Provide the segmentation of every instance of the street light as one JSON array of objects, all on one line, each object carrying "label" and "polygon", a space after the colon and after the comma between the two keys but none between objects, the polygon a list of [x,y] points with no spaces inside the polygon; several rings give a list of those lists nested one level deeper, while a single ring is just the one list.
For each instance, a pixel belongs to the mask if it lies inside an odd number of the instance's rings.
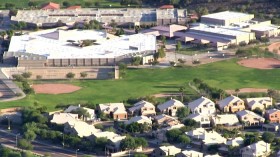
[{"label": "street light", "polygon": [[18,138],[17,137],[21,134],[19,133],[17,134],[16,135],[16,148],[18,145]]},{"label": "street light", "polygon": [[64,144],[64,133],[61,133],[63,138],[62,145],[64,149],[65,142]]},{"label": "street light", "polygon": [[10,125],[10,120],[8,116],[6,116],[6,117],[8,121],[8,130],[12,129],[11,128]]},{"label": "street light", "polygon": [[79,149],[77,149],[76,152],[76,157],[78,156],[78,153]]}]

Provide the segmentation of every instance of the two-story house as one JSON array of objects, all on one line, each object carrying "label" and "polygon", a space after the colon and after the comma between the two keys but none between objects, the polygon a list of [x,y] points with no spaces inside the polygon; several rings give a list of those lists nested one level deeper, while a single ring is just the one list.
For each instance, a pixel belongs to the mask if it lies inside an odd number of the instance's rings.
[{"label": "two-story house", "polygon": [[127,119],[127,113],[123,103],[110,103],[106,104],[99,104],[97,108],[97,109],[99,113],[103,113],[107,115],[115,120],[122,119]]},{"label": "two-story house", "polygon": [[266,119],[261,116],[251,111],[247,110],[243,110],[241,111],[236,112],[236,114],[238,117],[240,122],[244,124],[246,126],[256,125],[260,125],[264,123],[265,120]]},{"label": "two-story house", "polygon": [[178,120],[178,119],[175,118],[168,115],[162,114],[160,115],[158,115],[153,118],[155,123],[160,126],[163,127],[176,125],[180,123]]},{"label": "two-story house", "polygon": [[184,107],[186,106],[181,102],[175,99],[172,99],[164,103],[157,106],[158,110],[162,113],[167,114],[171,116],[176,116],[176,113],[179,108]]},{"label": "two-story house", "polygon": [[155,107],[152,103],[142,100],[140,101],[133,105],[134,106],[128,109],[128,110],[131,115],[136,116],[142,116],[140,115],[147,116],[152,116],[156,115]]},{"label": "two-story house", "polygon": [[127,121],[123,123],[127,125],[133,123],[144,124],[145,123],[149,125],[152,125],[152,120],[149,118],[145,116],[137,116],[133,117]]},{"label": "two-story house", "polygon": [[199,123],[201,127],[210,127],[210,125],[211,121],[210,116],[197,113],[192,113],[194,114],[191,114],[186,118],[191,119],[192,119]]},{"label": "two-story house", "polygon": [[205,115],[210,115],[216,113],[215,104],[214,102],[207,98],[202,96],[202,97],[189,103],[188,106],[190,109],[192,113],[197,113]]},{"label": "two-story house", "polygon": [[268,97],[261,97],[257,98],[249,98],[245,99],[245,102],[249,110],[256,110],[254,109],[258,108],[262,110],[264,110],[270,106],[272,106],[272,98]]},{"label": "two-story house", "polygon": [[245,105],[243,100],[233,95],[230,96],[222,100],[217,103],[219,108],[222,112],[229,113],[234,113],[245,109]]},{"label": "two-story house", "polygon": [[276,109],[268,109],[270,110],[266,110],[265,114],[265,118],[271,122],[272,123],[280,123],[280,110]]},{"label": "two-story house", "polygon": [[270,152],[271,152],[270,145],[270,144],[263,141],[259,141],[255,143],[254,143],[243,148],[241,150],[242,157],[265,157],[269,156]]}]

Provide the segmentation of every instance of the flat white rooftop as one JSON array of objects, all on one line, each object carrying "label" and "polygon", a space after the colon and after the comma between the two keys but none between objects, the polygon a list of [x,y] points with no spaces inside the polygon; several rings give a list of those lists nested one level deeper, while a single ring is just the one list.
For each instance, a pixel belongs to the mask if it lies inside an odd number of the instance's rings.
[{"label": "flat white rooftop", "polygon": [[202,17],[213,18],[213,19],[226,20],[232,19],[245,17],[249,15],[253,15],[251,14],[242,13],[238,12],[224,11],[225,12],[220,12],[207,15],[203,15]]},{"label": "flat white rooftop", "polygon": [[[84,30],[64,30],[52,29],[50,30],[46,30],[19,36],[13,36],[9,48],[8,52],[16,52],[29,53],[46,56],[49,59],[63,59],[86,58],[113,58],[125,55],[129,55],[147,51],[156,51],[156,37],[153,35],[136,34],[134,35],[118,37],[110,36],[105,32],[100,31]],[[82,47],[75,46],[68,41],[74,40],[76,44],[83,40],[96,40],[95,44],[90,46]]]},{"label": "flat white rooftop", "polygon": [[200,24],[202,25],[200,25],[196,27],[191,28],[190,30],[195,30],[203,32],[207,32],[212,33],[224,35],[237,36],[244,34],[247,34],[251,32],[247,32],[236,29],[230,29],[223,27],[218,26],[214,27],[209,27],[211,26]]}]

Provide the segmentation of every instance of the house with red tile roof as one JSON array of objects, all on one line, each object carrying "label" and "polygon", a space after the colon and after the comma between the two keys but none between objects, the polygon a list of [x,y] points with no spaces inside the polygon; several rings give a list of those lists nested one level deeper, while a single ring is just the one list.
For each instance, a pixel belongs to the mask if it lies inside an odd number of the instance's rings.
[{"label": "house with red tile roof", "polygon": [[81,6],[77,5],[73,6],[69,6],[68,8],[65,9],[70,9],[71,11],[71,9],[75,10],[76,9],[81,9]]},{"label": "house with red tile roof", "polygon": [[43,10],[54,9],[60,9],[60,4],[55,3],[51,2],[44,4],[41,9]]}]

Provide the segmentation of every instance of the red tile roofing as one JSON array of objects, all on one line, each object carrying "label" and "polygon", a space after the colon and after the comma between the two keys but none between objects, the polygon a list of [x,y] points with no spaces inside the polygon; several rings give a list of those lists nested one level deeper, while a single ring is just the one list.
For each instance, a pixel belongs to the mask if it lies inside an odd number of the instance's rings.
[{"label": "red tile roofing", "polygon": [[60,5],[56,3],[50,2],[48,3],[43,5],[41,9],[45,10],[48,9],[60,9]]},{"label": "red tile roofing", "polygon": [[175,7],[172,5],[164,5],[159,8],[161,9],[173,9]]},{"label": "red tile roofing", "polygon": [[74,5],[76,6],[71,6],[66,9],[80,9],[81,7],[82,6]]}]

